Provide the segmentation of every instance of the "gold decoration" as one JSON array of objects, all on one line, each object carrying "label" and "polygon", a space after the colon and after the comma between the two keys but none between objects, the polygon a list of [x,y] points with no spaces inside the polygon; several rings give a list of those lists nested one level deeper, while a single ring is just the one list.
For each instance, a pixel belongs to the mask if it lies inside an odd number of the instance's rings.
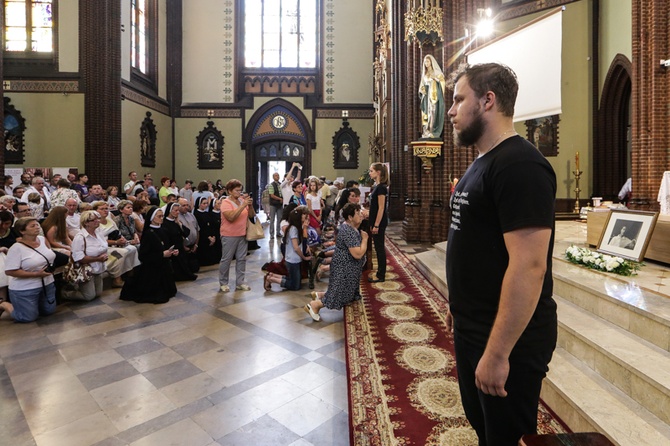
[{"label": "gold decoration", "polygon": [[443,34],[442,29],[443,13],[440,5],[425,4],[423,0],[422,5],[412,8],[408,8],[408,12],[405,13],[405,41],[413,40],[422,45],[429,43],[436,46],[438,42],[443,41]]},{"label": "gold decoration", "polygon": [[413,149],[413,154],[421,159],[424,170],[428,173],[432,170],[432,160],[438,156],[441,156],[443,142],[438,140],[421,140],[419,141],[414,141],[410,143]]}]

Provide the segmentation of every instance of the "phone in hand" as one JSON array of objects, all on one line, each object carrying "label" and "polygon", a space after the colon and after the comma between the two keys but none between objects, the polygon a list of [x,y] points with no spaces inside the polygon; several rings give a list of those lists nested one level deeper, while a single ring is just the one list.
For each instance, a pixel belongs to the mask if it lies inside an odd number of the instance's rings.
[{"label": "phone in hand", "polygon": [[175,249],[175,245],[173,245],[169,247],[168,250],[173,251]]}]

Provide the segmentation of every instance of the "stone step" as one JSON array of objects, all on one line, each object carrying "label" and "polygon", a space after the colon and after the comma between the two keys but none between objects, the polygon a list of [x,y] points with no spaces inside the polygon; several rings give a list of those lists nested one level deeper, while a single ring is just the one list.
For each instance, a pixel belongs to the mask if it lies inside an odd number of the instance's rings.
[{"label": "stone step", "polygon": [[670,424],[670,353],[636,336],[613,324],[598,317],[560,297],[555,297],[558,306],[559,336],[558,345],[596,372],[616,387],[666,423]]},{"label": "stone step", "polygon": [[433,249],[422,253],[415,254],[415,265],[417,268],[440,293],[448,299],[448,292],[446,280],[446,269],[445,258],[440,256],[440,251],[437,249]]},{"label": "stone step", "polygon": [[541,398],[573,431],[583,432],[596,431],[600,432],[616,445],[631,446],[670,445],[670,427],[573,356],[559,346],[554,353],[548,374],[544,381]]},{"label": "stone step", "polygon": [[648,341],[665,350],[670,352],[670,301],[667,297],[642,288],[636,282],[634,277],[628,278],[599,272],[575,265],[555,257],[553,262],[554,294],[560,296],[570,302]]}]

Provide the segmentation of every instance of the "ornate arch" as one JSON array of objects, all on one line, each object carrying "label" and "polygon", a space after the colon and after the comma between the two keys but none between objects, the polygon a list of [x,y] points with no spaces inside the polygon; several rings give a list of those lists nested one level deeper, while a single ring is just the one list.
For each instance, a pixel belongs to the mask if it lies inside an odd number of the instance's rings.
[{"label": "ornate arch", "polygon": [[302,111],[291,103],[281,98],[277,98],[270,101],[259,108],[249,120],[244,131],[244,138],[241,144],[242,149],[246,151],[246,190],[255,191],[265,186],[259,183],[259,178],[257,164],[261,159],[257,149],[264,144],[269,144],[273,142],[282,143],[282,148],[287,142],[292,148],[299,147],[294,156],[293,150],[290,154],[279,155],[278,159],[300,162],[303,166],[303,177],[311,172],[311,151],[317,148],[312,127]]},{"label": "ornate arch", "polygon": [[630,158],[630,131],[631,113],[630,104],[632,89],[631,79],[632,69],[631,61],[624,55],[618,54],[613,60],[608,71],[603,87],[598,114],[598,133],[599,137],[594,147],[593,160],[593,190],[594,196],[601,196],[606,200],[616,199],[617,193],[628,177]]}]

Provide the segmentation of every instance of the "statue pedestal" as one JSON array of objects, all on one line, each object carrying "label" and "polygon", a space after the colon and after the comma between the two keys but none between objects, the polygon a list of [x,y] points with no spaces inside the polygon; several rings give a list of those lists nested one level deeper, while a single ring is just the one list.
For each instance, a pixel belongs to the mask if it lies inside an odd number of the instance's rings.
[{"label": "statue pedestal", "polygon": [[422,160],[422,166],[428,174],[432,168],[432,159],[441,155],[442,151],[443,141],[437,140],[432,141],[430,140],[420,140],[409,142],[413,149],[413,154]]}]

